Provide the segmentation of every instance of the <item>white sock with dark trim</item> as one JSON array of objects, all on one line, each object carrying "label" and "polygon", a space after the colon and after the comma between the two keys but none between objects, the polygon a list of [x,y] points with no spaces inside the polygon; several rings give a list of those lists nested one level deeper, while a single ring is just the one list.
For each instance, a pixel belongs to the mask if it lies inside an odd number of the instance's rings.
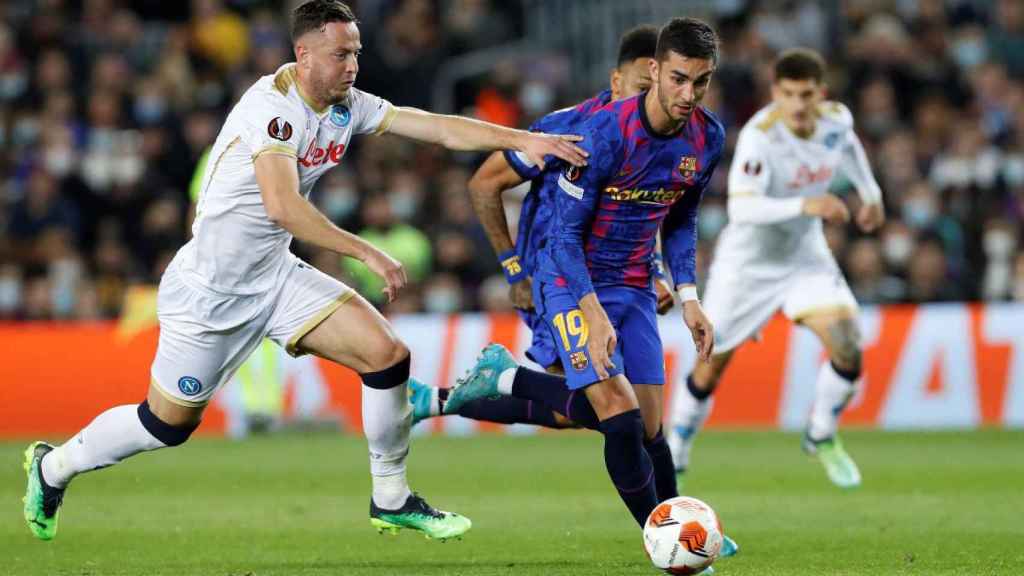
[{"label": "white sock with dark trim", "polygon": [[808,430],[809,437],[813,440],[823,440],[834,436],[837,432],[839,416],[857,390],[857,381],[852,381],[837,373],[830,361],[825,363],[821,366],[815,385],[815,397],[811,412]]},{"label": "white sock with dark trim", "polygon": [[44,481],[53,488],[64,488],[77,474],[113,465],[138,453],[166,447],[164,443],[152,436],[141,423],[138,414],[138,404],[116,406],[100,414],[83,429],[65,443],[44,456],[41,465]]}]

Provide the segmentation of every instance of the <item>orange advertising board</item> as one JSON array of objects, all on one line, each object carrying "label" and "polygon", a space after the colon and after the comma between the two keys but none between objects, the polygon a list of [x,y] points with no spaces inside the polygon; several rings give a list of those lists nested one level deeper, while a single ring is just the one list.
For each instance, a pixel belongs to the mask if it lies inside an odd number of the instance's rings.
[{"label": "orange advertising board", "polygon": [[[864,387],[844,417],[846,423],[888,428],[1024,426],[1024,305],[952,305],[865,308],[860,319],[865,349]],[[155,326],[127,333],[115,323],[1,323],[0,328],[0,437],[63,436],[77,431],[103,410],[115,405],[141,402],[145,395],[158,334]],[[800,428],[813,398],[814,377],[824,358],[820,347],[809,332],[777,316],[765,326],[759,341],[747,343],[738,351],[719,389],[709,425]],[[401,316],[392,320],[413,353],[413,374],[423,382],[451,385],[486,343],[497,340],[519,354],[529,345],[529,331],[513,316],[469,315],[451,316]],[[292,359],[282,354],[286,367],[285,416],[300,410],[306,416],[335,418],[351,429],[360,429],[359,378],[349,370],[317,358]],[[677,315],[660,319],[669,379],[666,395],[670,407],[672,388],[694,364],[694,350],[689,334]],[[526,430],[447,417],[419,427],[427,431],[457,434]],[[224,434],[238,411],[220,393],[208,410],[200,433]]]}]

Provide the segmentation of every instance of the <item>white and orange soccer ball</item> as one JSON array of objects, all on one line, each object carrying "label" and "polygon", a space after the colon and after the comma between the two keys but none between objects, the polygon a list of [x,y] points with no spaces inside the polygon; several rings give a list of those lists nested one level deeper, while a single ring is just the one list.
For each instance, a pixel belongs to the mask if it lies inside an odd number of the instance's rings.
[{"label": "white and orange soccer ball", "polygon": [[683,575],[698,574],[712,564],[719,555],[723,542],[723,532],[721,524],[714,510],[706,503],[696,498],[680,496],[666,500],[655,507],[645,523],[643,534],[645,550],[655,566],[670,574]]}]

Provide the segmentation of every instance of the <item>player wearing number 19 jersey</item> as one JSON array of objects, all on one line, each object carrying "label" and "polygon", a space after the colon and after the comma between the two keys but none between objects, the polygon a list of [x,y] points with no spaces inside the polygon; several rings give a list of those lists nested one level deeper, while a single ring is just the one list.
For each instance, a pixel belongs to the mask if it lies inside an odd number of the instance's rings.
[{"label": "player wearing number 19 jersey", "polygon": [[668,453],[669,466],[654,466],[643,441],[660,433],[662,385],[664,381],[663,353],[655,319],[655,296],[651,285],[656,237],[660,227],[665,259],[684,301],[684,317],[705,359],[711,354],[711,325],[697,301],[695,285],[696,219],[700,198],[720,158],[725,138],[723,127],[709,111],[699,106],[717,61],[717,36],[707,24],[691,18],[676,18],[661,29],[652,69],[653,88],[639,96],[608,104],[590,116],[581,128],[582,146],[591,153],[588,167],[567,167],[558,175],[555,197],[556,213],[533,280],[533,302],[551,332],[566,375],[564,379],[518,367],[504,348],[489,345],[467,378],[450,394],[445,411],[455,411],[463,402],[497,393],[535,400],[564,413],[582,425],[599,429],[605,437],[605,461],[608,474],[639,525],[643,525],[664,485],[676,486]]}]

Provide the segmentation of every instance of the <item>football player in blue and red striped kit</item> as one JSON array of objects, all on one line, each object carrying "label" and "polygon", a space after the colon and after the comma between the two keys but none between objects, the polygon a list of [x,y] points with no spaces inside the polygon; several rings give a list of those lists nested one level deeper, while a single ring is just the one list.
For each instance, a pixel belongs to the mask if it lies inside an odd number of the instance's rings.
[{"label": "football player in blue and red striped kit", "polygon": [[[525,156],[514,151],[493,152],[468,182],[474,209],[496,253],[510,287],[510,296],[520,316],[532,332],[532,344],[526,351],[527,357],[551,373],[563,374],[553,335],[532,303],[532,282],[539,251],[547,237],[555,208],[554,202],[559,170],[543,170]],[[571,133],[594,112],[610,102],[634,96],[649,89],[651,84],[650,65],[656,50],[658,29],[650,25],[641,25],[626,31],[620,39],[616,65],[610,72],[609,89],[575,106],[555,111],[539,119],[529,129],[533,131],[556,133]],[[457,415],[473,419],[506,424],[531,424],[554,428],[573,427],[574,423],[565,416],[528,400],[511,397],[476,400],[462,405]],[[416,382],[410,388],[414,424],[424,419],[444,415],[443,407],[450,389],[432,387]],[[522,203],[515,242],[511,238],[501,194],[528,181],[530,188]],[[667,313],[674,303],[671,289],[659,267],[655,282],[660,314]]]},{"label": "football player in blue and red striped kit", "polygon": [[696,296],[696,218],[700,198],[722,154],[725,130],[715,116],[700,105],[717,62],[717,34],[704,22],[690,18],[675,18],[662,28],[651,68],[652,90],[602,107],[579,126],[582,147],[590,153],[588,167],[562,169],[557,179],[555,214],[533,278],[533,302],[551,332],[566,373],[564,378],[518,366],[507,350],[499,345],[488,346],[467,376],[451,391],[444,412],[455,413],[465,402],[501,394],[532,400],[571,417],[574,422],[600,430],[605,438],[604,463],[623,501],[641,526],[658,502],[654,465],[644,446],[645,432],[661,430],[661,398],[664,375],[663,351],[655,320],[656,298],[651,286],[656,236],[660,228],[665,259],[683,303],[683,319],[691,331],[701,359],[707,362],[713,349],[712,327]]}]

